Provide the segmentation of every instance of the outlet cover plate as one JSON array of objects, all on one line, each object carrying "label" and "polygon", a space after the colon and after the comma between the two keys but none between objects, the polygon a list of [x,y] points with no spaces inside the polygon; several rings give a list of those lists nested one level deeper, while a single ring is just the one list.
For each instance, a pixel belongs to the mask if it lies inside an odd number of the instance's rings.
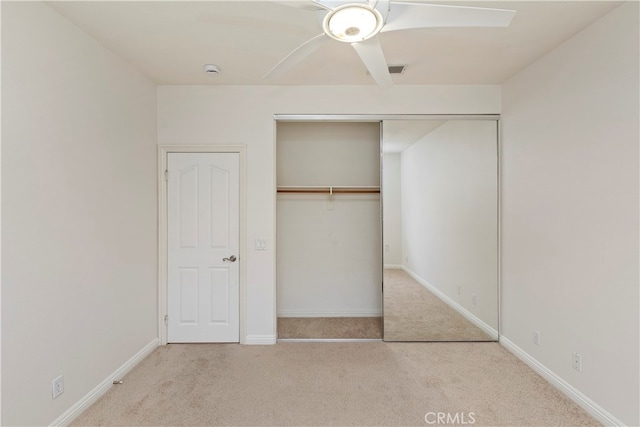
[{"label": "outlet cover plate", "polygon": [[573,352],[572,355],[572,368],[579,372],[582,372],[582,363],[581,356],[579,353]]},{"label": "outlet cover plate", "polygon": [[52,398],[54,399],[56,398],[64,392],[64,379],[62,375],[53,380],[52,383]]}]

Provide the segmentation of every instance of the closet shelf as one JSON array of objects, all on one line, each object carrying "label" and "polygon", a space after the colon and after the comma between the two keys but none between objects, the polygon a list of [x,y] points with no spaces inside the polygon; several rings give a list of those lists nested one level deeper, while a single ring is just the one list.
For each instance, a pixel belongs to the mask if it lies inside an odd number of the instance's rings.
[{"label": "closet shelf", "polygon": [[330,194],[353,193],[380,193],[380,186],[277,186],[277,193],[325,193]]}]

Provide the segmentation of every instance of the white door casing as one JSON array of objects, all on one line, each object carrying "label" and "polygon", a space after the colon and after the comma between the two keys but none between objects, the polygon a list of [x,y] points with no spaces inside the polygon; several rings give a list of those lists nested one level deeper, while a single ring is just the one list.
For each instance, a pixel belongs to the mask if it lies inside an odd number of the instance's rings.
[{"label": "white door casing", "polygon": [[168,342],[239,342],[239,336],[239,178],[239,153],[167,153],[168,180],[167,185],[167,283]]}]

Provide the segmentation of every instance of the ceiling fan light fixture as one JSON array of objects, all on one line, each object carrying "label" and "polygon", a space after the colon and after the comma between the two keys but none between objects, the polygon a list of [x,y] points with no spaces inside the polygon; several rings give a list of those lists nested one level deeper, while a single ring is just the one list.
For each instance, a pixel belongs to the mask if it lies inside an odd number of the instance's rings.
[{"label": "ceiling fan light fixture", "polygon": [[375,9],[363,4],[347,4],[336,8],[327,14],[323,21],[323,27],[325,34],[334,39],[343,42],[351,43],[364,41],[378,34],[384,24],[382,15]]}]

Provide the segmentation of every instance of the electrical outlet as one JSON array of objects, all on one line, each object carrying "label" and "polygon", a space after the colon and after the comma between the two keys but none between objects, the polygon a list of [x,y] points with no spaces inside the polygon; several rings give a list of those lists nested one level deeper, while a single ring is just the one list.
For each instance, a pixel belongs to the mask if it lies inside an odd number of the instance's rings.
[{"label": "electrical outlet", "polygon": [[533,333],[533,342],[538,346],[542,345],[540,344],[541,340],[540,333],[538,330],[534,330]]},{"label": "electrical outlet", "polygon": [[573,352],[572,355],[572,368],[579,372],[582,372],[582,363],[581,356],[579,353]]},{"label": "electrical outlet", "polygon": [[472,303],[474,306],[477,305],[477,298],[476,294],[472,294]]},{"label": "electrical outlet", "polygon": [[56,398],[64,392],[64,379],[62,375],[53,380],[52,383],[52,398],[54,399]]},{"label": "electrical outlet", "polygon": [[389,253],[388,252],[390,251],[390,247],[387,243],[387,245],[385,245],[385,252]]},{"label": "electrical outlet", "polygon": [[457,294],[460,295],[461,295],[461,287],[459,286],[457,286]]}]

